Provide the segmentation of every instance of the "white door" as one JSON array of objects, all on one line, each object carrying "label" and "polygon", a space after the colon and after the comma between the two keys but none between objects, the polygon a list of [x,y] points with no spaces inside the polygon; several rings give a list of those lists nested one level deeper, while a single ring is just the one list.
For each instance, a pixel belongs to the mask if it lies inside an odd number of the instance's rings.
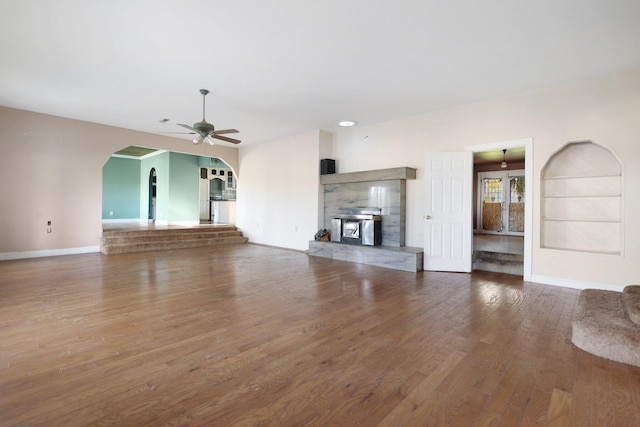
[{"label": "white door", "polygon": [[472,209],[473,153],[469,152],[451,152],[427,153],[425,157],[425,194],[424,270],[467,272],[472,272],[472,241],[473,237],[472,220]]}]

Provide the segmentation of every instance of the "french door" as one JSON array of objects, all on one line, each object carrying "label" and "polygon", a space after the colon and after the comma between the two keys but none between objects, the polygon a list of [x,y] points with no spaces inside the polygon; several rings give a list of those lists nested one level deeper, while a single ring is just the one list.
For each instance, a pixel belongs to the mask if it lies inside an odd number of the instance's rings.
[{"label": "french door", "polygon": [[505,171],[479,172],[478,177],[478,216],[477,228],[480,232],[491,234],[497,233],[511,235],[524,235],[525,180],[524,170],[511,170]]}]

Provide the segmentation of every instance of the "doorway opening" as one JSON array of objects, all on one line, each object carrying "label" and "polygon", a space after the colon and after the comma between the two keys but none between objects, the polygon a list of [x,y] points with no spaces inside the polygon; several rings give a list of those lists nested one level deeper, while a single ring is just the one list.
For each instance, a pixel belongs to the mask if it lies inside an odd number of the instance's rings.
[{"label": "doorway opening", "polygon": [[[533,172],[532,154],[533,150],[533,137],[465,147],[474,154],[474,181],[475,179],[473,202],[476,207],[473,220],[474,226],[474,261],[477,257],[475,251],[490,251],[498,264],[506,265],[511,257],[517,257],[522,265],[513,271],[501,270],[508,273],[522,275],[525,280],[531,280],[531,267],[533,216],[532,204],[526,194],[532,194]],[[484,269],[480,262],[474,262],[474,269]]]},{"label": "doorway opening", "polygon": [[148,186],[148,220],[155,221],[156,217],[156,205],[157,183],[157,179],[156,172],[155,168],[151,168],[149,175]]}]

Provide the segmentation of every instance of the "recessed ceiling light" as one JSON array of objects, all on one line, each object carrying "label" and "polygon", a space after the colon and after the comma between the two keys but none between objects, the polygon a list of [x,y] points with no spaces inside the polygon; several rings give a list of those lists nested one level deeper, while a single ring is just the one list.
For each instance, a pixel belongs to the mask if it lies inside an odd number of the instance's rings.
[{"label": "recessed ceiling light", "polygon": [[342,127],[352,127],[356,125],[356,122],[354,121],[349,120],[339,121],[338,125]]}]

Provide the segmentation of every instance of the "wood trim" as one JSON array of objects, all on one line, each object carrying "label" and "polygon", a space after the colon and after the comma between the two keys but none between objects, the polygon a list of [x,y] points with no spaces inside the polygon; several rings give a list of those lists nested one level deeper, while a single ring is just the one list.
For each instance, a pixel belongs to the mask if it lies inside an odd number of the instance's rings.
[{"label": "wood trim", "polygon": [[336,184],[358,182],[390,180],[412,179],[416,179],[416,169],[407,167],[398,167],[400,168],[395,168],[376,170],[356,172],[337,174],[320,175],[320,184]]}]

